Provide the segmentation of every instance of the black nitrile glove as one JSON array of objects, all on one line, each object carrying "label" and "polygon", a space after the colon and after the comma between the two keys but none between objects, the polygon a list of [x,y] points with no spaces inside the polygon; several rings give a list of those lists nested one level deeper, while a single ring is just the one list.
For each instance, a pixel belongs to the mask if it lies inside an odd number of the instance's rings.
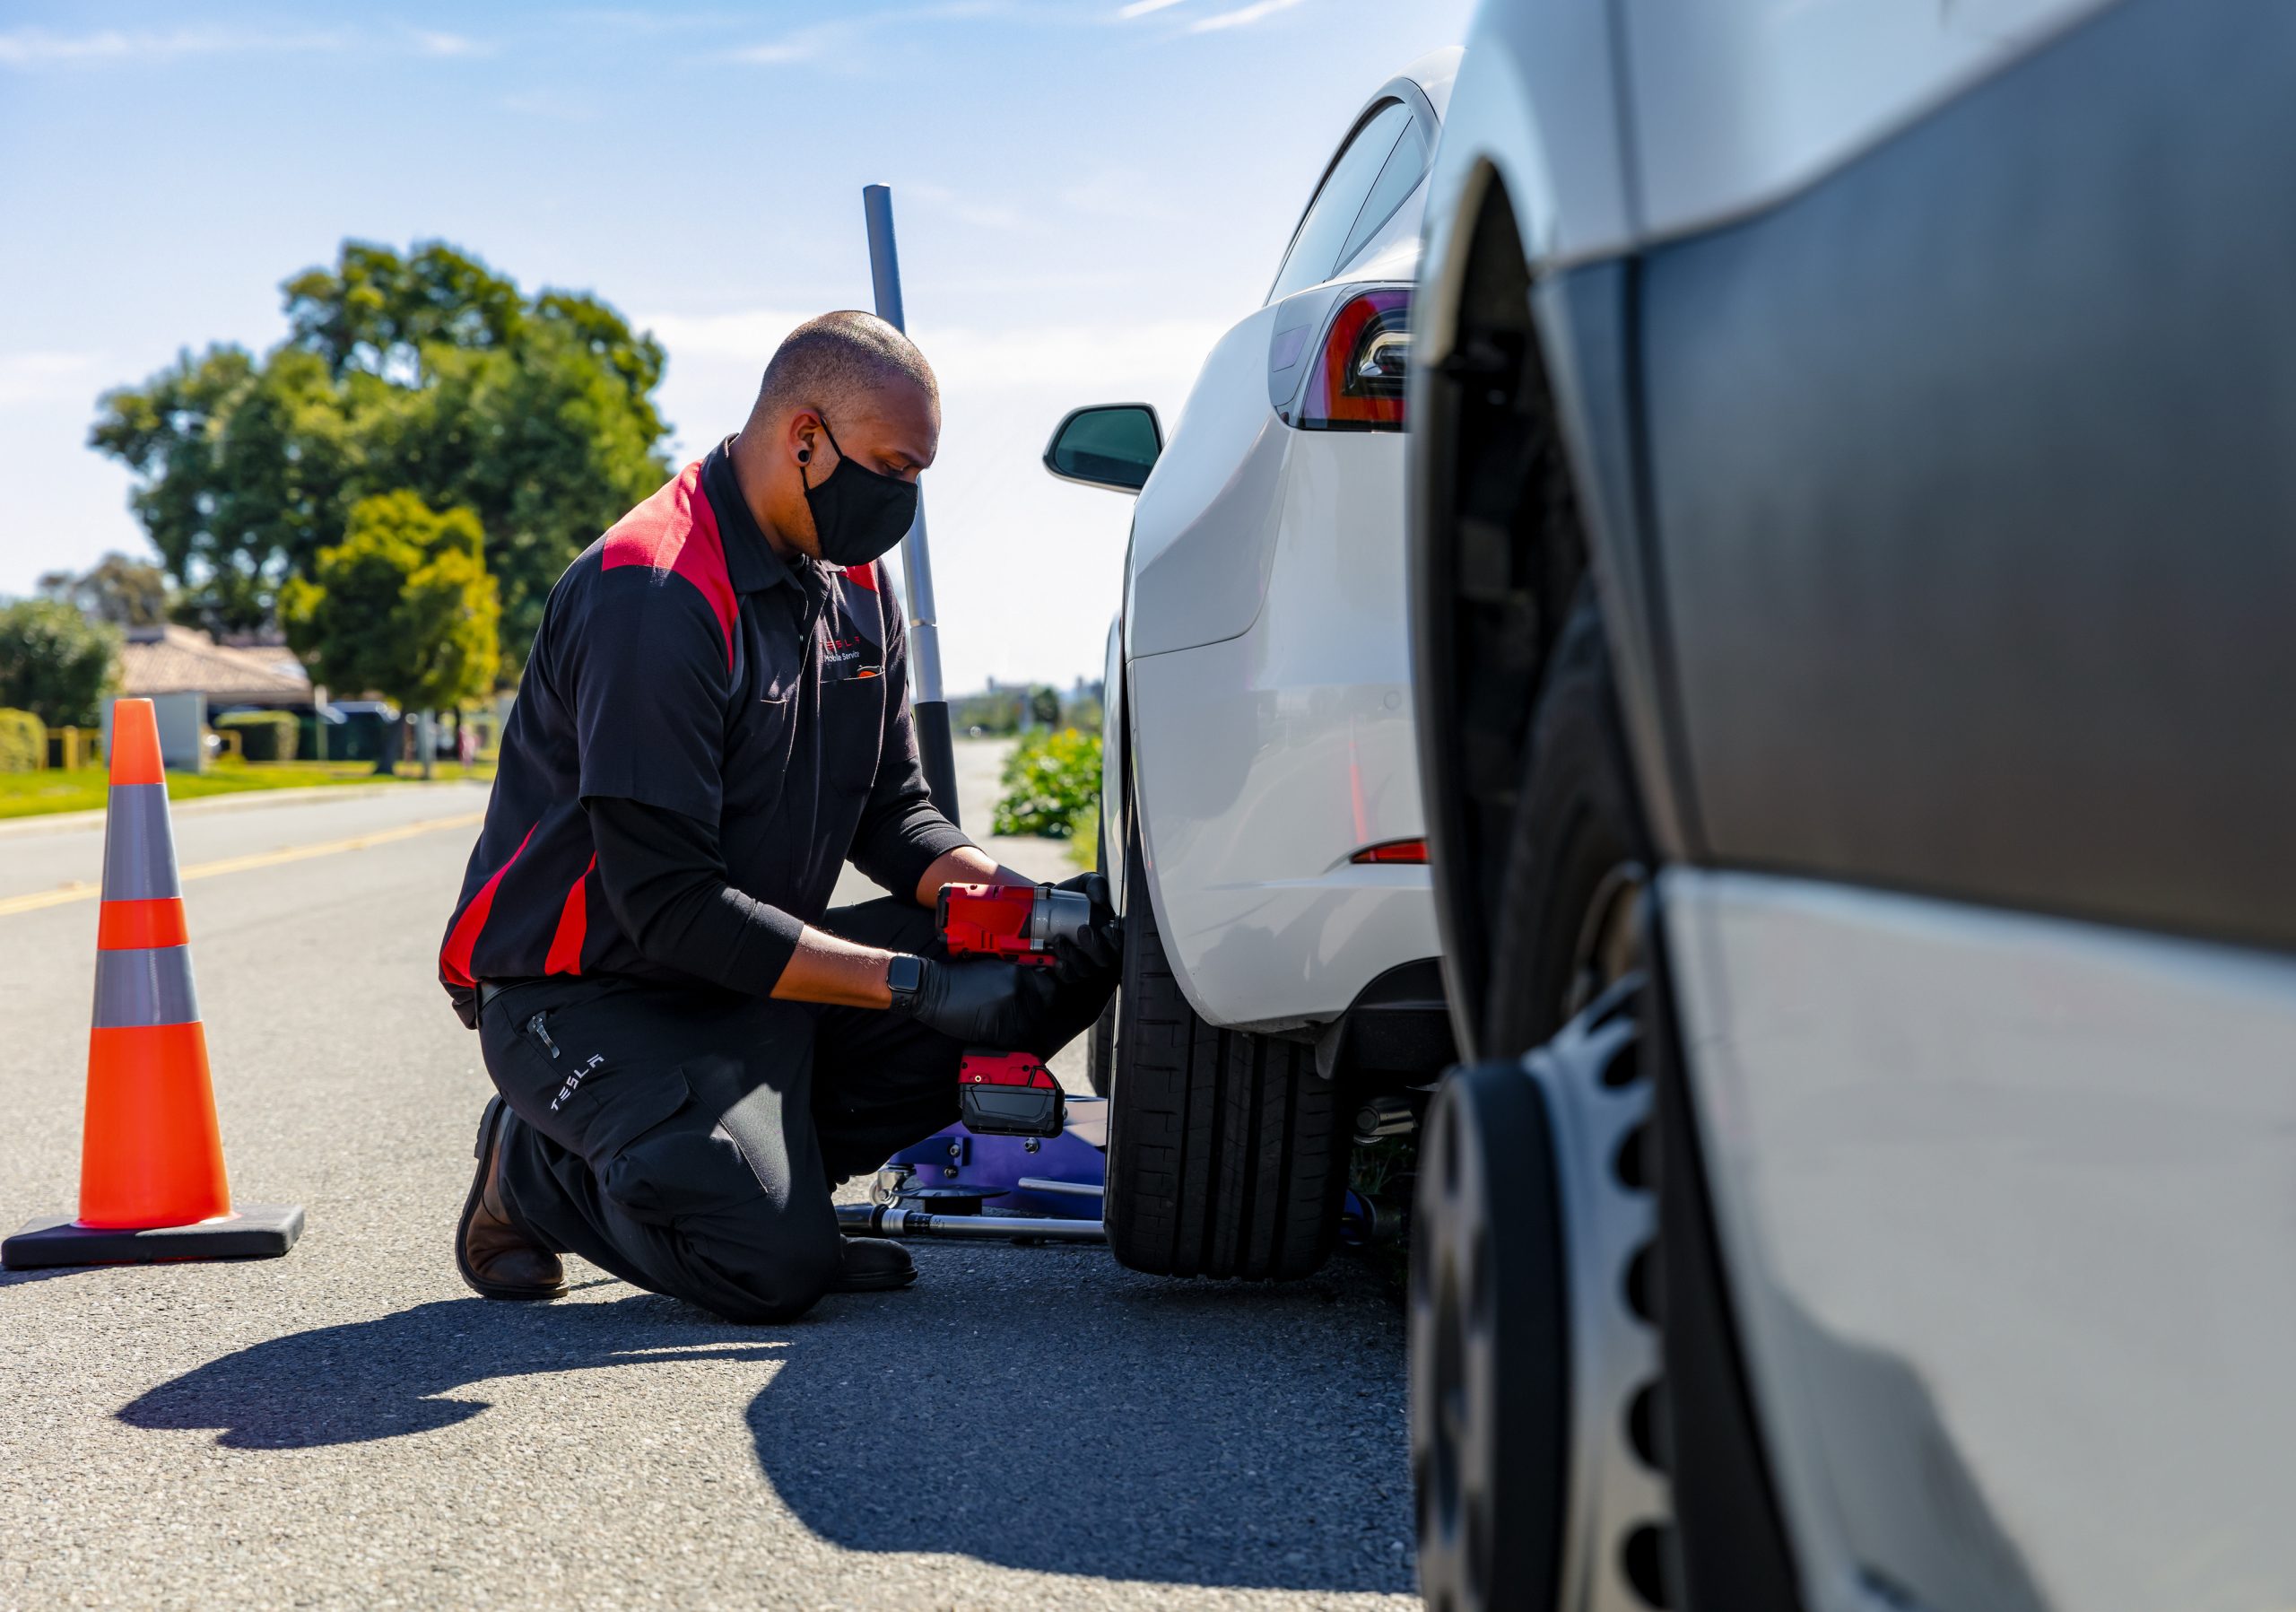
[{"label": "black nitrile glove", "polygon": [[919,985],[907,1011],[924,1025],[967,1045],[1003,1050],[1017,1047],[1044,1015],[1055,990],[1049,970],[990,958],[964,958],[939,961],[920,958]]},{"label": "black nitrile glove", "polygon": [[1122,956],[1121,920],[1112,908],[1106,876],[1098,871],[1078,875],[1056,885],[1056,889],[1083,893],[1092,904],[1090,922],[1074,940],[1057,936],[1048,945],[1056,961],[1055,974],[1061,986],[1100,993],[1102,999],[1118,983]]}]

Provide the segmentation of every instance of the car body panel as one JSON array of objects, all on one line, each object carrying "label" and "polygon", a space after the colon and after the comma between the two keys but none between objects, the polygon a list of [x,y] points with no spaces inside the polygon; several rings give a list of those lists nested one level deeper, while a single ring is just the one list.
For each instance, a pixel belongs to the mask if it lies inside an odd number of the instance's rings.
[{"label": "car body panel", "polygon": [[1269,338],[1278,309],[1261,309],[1232,327],[1214,346],[1138,500],[1133,524],[1124,616],[1128,655],[1136,658],[1233,638],[1257,616],[1265,591],[1288,432],[1268,405],[1265,379]]},{"label": "car body panel", "polygon": [[[2296,12],[2231,0],[1592,1],[1484,7],[1436,160],[1415,326],[1422,362],[1455,349],[1466,225],[1502,185],[1538,277],[1534,309],[1576,465],[1636,769],[1665,854],[1658,903],[1739,1340],[1810,1608],[2236,1608],[2296,1601],[2295,1401],[2282,1362],[2296,1305],[2286,1255],[2289,1137],[2296,1134],[2296,754],[2284,731],[2296,694],[2296,217],[2285,201],[2296,130]],[[1590,88],[1540,81],[1605,70],[1628,85],[1637,170],[1612,161]],[[1593,13],[1628,23],[1613,58]]]},{"label": "car body panel", "polygon": [[2111,0],[1980,0],[1974,5],[1930,0],[1617,0],[1626,22],[1622,54],[1633,111],[1640,211],[1635,235],[1643,242],[1709,228],[1775,203],[1852,159],[2026,50]]},{"label": "car body panel", "polygon": [[[2104,14],[1758,220],[1648,253],[1640,270],[1650,497],[1708,858],[2274,945],[2296,945],[2296,747],[2286,737],[2296,695],[2296,213],[2287,206],[2288,152],[2296,151],[2296,10],[2151,1]],[[2145,173],[2206,179],[2135,184]]]},{"label": "car body panel", "polygon": [[[1188,1002],[1212,1024],[1257,1030],[1298,1030],[1335,1020],[1381,973],[1437,954],[1431,888],[1423,866],[1352,866],[1348,857],[1369,845],[1423,835],[1411,714],[1404,588],[1401,434],[1393,431],[1299,430],[1287,423],[1337,309],[1356,292],[1378,283],[1408,287],[1416,273],[1423,179],[1328,279],[1248,314],[1214,345],[1135,509],[1121,629],[1124,717],[1130,754],[1123,799],[1141,833],[1150,889],[1122,897],[1151,900],[1170,961]],[[1399,99],[1424,112],[1446,100],[1459,52],[1438,52],[1366,102]],[[1295,362],[1274,370],[1278,341]]]},{"label": "car body panel", "polygon": [[2285,1604],[2296,1580],[2296,1398],[2287,1391],[2287,1338],[2296,1335],[2296,1273],[2288,1261],[2289,1138],[2296,1134],[2296,958],[1767,875],[1674,869],[1663,876],[1666,937],[1717,1216],[1761,1407],[1813,1608],[1843,1605],[1860,1576],[1900,1588],[1918,1607],[2215,1611]]},{"label": "car body panel", "polygon": [[1425,194],[1430,223],[1425,243],[1435,276],[1422,276],[1414,321],[1414,345],[1439,357],[1448,352],[1458,263],[1448,248],[1447,231],[1455,221],[1472,214],[1470,187],[1480,188],[1494,167],[1515,207],[1531,263],[1607,256],[1631,245],[1635,227],[1613,64],[1613,20],[1608,0],[1557,0],[1536,5],[1485,4],[1480,12],[1455,84]]},{"label": "car body panel", "polygon": [[1431,887],[1421,866],[1349,866],[1345,858],[1362,846],[1423,835],[1402,616],[1401,436],[1391,433],[1291,432],[1273,564],[1283,579],[1249,630],[1229,640],[1132,660],[1130,701],[1141,816],[1166,953],[1192,1005],[1213,1023],[1267,1028],[1331,1018],[1372,978],[1398,963],[1436,954]]}]

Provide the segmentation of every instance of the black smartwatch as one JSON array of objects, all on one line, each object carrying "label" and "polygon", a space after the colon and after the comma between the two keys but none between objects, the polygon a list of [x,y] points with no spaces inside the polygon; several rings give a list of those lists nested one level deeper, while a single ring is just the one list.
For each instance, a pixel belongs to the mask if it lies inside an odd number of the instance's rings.
[{"label": "black smartwatch", "polygon": [[909,1014],[914,1011],[924,975],[924,961],[914,954],[894,954],[888,963],[885,978],[891,999],[889,1006],[891,1010]]}]

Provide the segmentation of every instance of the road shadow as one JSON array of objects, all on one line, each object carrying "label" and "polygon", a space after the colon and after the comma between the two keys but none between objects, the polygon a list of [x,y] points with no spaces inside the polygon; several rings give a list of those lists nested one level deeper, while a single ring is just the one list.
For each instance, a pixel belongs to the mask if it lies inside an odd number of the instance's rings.
[{"label": "road shadow", "polygon": [[289,1450],[386,1440],[451,1427],[490,1408],[483,1397],[451,1397],[492,1379],[693,1359],[774,1360],[782,1366],[745,1412],[761,1469],[797,1518],[823,1538],[854,1551],[946,1552],[1003,1566],[1095,1577],[1222,1587],[1407,1592],[1413,1588],[1401,1316],[1373,1275],[1349,1260],[1307,1282],[1278,1285],[1162,1282],[1120,1270],[1100,1248],[916,1247],[924,1280],[906,1293],[832,1297],[796,1325],[743,1329],[672,1300],[639,1293],[611,1303],[521,1305],[459,1299],[267,1340],[220,1357],[151,1390],[116,1413],[127,1426],[204,1432],[234,1450]]},{"label": "road shadow", "polygon": [[144,1429],[215,1430],[220,1445],[249,1450],[293,1449],[368,1442],[434,1431],[474,1417],[490,1407],[486,1400],[442,1397],[487,1380],[654,1362],[694,1359],[771,1360],[781,1356],[777,1338],[720,1322],[674,1301],[639,1295],[613,1304],[516,1305],[473,1298],[429,1303],[379,1318],[287,1335],[219,1358],[145,1392],[116,1414],[121,1422]]},{"label": "road shadow", "polygon": [[789,1334],[782,1366],[749,1412],[761,1467],[795,1513],[826,1539],[855,1550],[946,1552],[1021,1569],[1231,1588],[1408,1592],[1413,1588],[1402,1320],[1372,1274],[1350,1260],[1308,1282],[1279,1285],[1163,1282],[1118,1269],[1101,1249],[914,1246],[924,1279],[908,1293],[824,1304],[817,1325]]}]

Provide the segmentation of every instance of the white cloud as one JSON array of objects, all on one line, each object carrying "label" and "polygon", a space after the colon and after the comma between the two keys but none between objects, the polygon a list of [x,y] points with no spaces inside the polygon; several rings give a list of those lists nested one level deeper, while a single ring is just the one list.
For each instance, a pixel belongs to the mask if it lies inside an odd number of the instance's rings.
[{"label": "white cloud", "polygon": [[670,353],[673,362],[687,357],[718,360],[754,357],[759,372],[779,343],[795,327],[819,310],[804,312],[774,309],[753,309],[723,314],[694,316],[663,314],[634,319],[636,327],[651,332]]},{"label": "white cloud", "polygon": [[933,208],[975,227],[1005,232],[1028,232],[1039,227],[1011,204],[975,200],[950,187],[922,181],[913,181],[904,185],[904,192]]},{"label": "white cloud", "polygon": [[1200,19],[1189,24],[1188,32],[1201,32],[1249,25],[1300,4],[1302,0],[1255,0],[1252,4]]},{"label": "white cloud", "polygon": [[1120,19],[1128,20],[1152,13],[1182,3],[1184,0],[1131,0],[1131,3],[1121,7],[1117,14]]},{"label": "white cloud", "polygon": [[437,57],[470,57],[491,55],[493,48],[461,35],[441,31],[416,30],[412,37],[422,54]]},{"label": "white cloud", "polygon": [[344,30],[272,32],[233,30],[187,29],[162,31],[108,30],[84,34],[60,34],[46,29],[28,28],[0,32],[0,65],[24,66],[78,64],[231,52],[341,50],[352,44],[352,36]]},{"label": "white cloud", "polygon": [[733,59],[752,64],[767,65],[783,64],[810,59],[818,55],[821,48],[819,36],[797,36],[787,40],[749,47],[732,52]]},{"label": "white cloud", "polygon": [[[22,67],[94,65],[204,56],[273,53],[340,53],[357,48],[377,48],[376,39],[353,29],[266,30],[245,29],[106,30],[71,35],[37,27],[0,31],[0,65]],[[461,34],[415,29],[383,45],[436,58],[491,55],[493,47]]]},{"label": "white cloud", "polygon": [[[1092,391],[1105,382],[1185,389],[1224,327],[1202,318],[1138,321],[1120,327],[1031,324],[999,328],[968,326],[927,326],[914,333],[948,392],[988,393],[1050,386]],[[756,309],[708,316],[657,315],[636,321],[665,344],[674,376],[680,366],[741,364],[752,387],[784,336],[813,313],[779,309]]]},{"label": "white cloud", "polygon": [[0,355],[0,406],[74,399],[92,406],[94,393],[90,378],[97,362],[93,353],[33,352]]},{"label": "white cloud", "polygon": [[733,52],[734,62],[753,62],[761,66],[773,66],[783,62],[812,62],[838,31],[831,24],[822,28],[802,28],[786,39],[774,39]]}]

